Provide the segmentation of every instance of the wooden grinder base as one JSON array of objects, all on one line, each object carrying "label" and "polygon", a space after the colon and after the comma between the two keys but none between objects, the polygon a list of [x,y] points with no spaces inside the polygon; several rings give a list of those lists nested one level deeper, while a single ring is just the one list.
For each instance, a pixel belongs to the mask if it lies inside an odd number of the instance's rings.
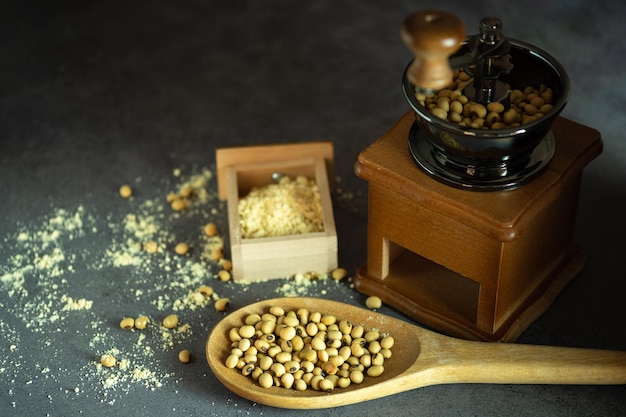
[{"label": "wooden grinder base", "polygon": [[555,140],[555,155],[547,168],[536,179],[514,190],[487,192],[458,189],[442,184],[419,169],[408,151],[409,130],[415,120],[410,112],[402,117],[392,129],[361,153],[355,165],[355,174],[369,182],[367,262],[355,273],[354,282],[359,293],[378,295],[384,302],[424,325],[449,335],[468,339],[490,341],[513,341],[552,304],[556,297],[583,268],[586,257],[573,241],[579,192],[583,168],[602,152],[602,140],[598,131],[561,117],[557,118],[552,127]]}]

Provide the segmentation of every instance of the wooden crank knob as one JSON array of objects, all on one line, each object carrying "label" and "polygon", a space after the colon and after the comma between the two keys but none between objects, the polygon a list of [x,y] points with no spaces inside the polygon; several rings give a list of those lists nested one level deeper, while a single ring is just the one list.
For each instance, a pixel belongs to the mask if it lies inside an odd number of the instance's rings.
[{"label": "wooden crank knob", "polygon": [[415,58],[407,71],[408,80],[417,87],[425,90],[429,89],[436,90],[444,88],[450,85],[454,76],[448,60],[449,56],[458,50],[466,37],[466,30],[463,21],[455,15],[447,12],[434,10],[422,10],[409,15],[404,21],[402,26],[401,35],[404,42],[415,54]]}]

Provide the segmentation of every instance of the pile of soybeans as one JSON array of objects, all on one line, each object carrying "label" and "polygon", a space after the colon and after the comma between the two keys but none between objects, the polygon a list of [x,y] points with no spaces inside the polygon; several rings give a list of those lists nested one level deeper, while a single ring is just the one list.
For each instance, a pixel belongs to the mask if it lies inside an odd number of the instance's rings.
[{"label": "pile of soybeans", "polygon": [[311,388],[317,391],[331,392],[336,388],[345,388],[353,384],[361,384],[366,377],[378,377],[384,372],[384,364],[391,356],[391,349],[394,344],[394,337],[383,333],[378,329],[368,329],[332,315],[314,312],[301,308],[296,311],[286,311],[279,306],[274,306],[262,314],[253,313],[246,316],[241,326],[232,328],[229,333],[230,344],[230,353],[225,360],[226,367],[239,370],[243,375],[251,377],[262,387],[267,388],[275,386],[302,391]]},{"label": "pile of soybeans", "polygon": [[463,89],[473,81],[472,77],[464,71],[456,71],[453,83],[450,87],[430,94],[426,94],[422,92],[416,92],[415,95],[419,103],[438,117],[463,127],[478,129],[501,129],[530,123],[542,117],[553,108],[554,93],[552,89],[544,84],[536,88],[531,86],[526,87],[522,90],[513,88],[509,95],[510,107],[506,108],[501,102],[491,102],[485,105],[471,101],[468,97],[463,94]]}]

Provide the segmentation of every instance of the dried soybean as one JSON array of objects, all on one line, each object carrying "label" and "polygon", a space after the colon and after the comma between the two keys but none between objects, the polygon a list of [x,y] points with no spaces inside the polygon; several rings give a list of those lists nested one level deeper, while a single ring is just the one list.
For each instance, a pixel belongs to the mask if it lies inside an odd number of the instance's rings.
[{"label": "dried soybean", "polygon": [[180,362],[184,363],[188,363],[189,362],[191,358],[191,354],[189,350],[185,349],[184,349],[180,351],[178,357]]},{"label": "dried soybean", "polygon": [[175,314],[170,314],[164,318],[162,323],[164,327],[168,329],[172,329],[176,327],[179,323],[179,319],[177,315]]},{"label": "dried soybean", "polygon": [[120,321],[120,327],[125,330],[130,330],[134,328],[135,324],[135,320],[132,318],[126,317]]},{"label": "dried soybean", "polygon": [[105,354],[101,356],[100,361],[101,365],[108,368],[112,367],[116,365],[116,359],[113,355],[109,354]]},{"label": "dried soybean", "polygon": [[128,198],[132,196],[132,189],[129,185],[125,184],[119,188],[119,195],[123,198]]},{"label": "dried soybean", "polygon": [[146,328],[149,323],[149,321],[148,317],[144,316],[140,316],[136,318],[134,322],[135,328],[142,330]]}]

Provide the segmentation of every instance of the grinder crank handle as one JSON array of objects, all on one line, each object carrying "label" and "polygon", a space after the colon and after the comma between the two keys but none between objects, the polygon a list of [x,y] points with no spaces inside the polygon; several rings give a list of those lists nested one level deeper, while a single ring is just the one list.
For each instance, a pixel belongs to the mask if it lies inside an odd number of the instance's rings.
[{"label": "grinder crank handle", "polygon": [[423,10],[411,14],[404,20],[401,31],[402,40],[415,54],[415,58],[407,70],[408,80],[417,88],[423,90],[436,90],[444,88],[450,85],[453,78],[453,74],[448,57],[458,50],[466,37],[465,25],[462,20],[455,15],[447,12],[432,10]]}]

